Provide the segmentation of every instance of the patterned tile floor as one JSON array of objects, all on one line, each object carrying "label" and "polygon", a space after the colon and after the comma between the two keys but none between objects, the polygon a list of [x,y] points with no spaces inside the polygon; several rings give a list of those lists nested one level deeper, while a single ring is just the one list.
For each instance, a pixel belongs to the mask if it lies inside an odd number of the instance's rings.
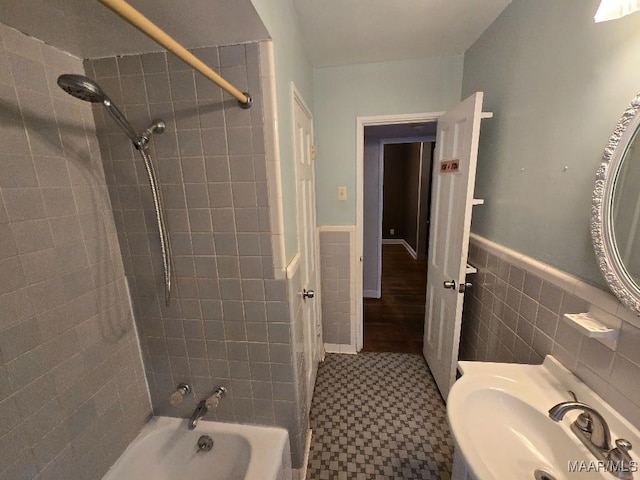
[{"label": "patterned tile floor", "polygon": [[449,480],[453,461],[453,443],[447,422],[445,405],[425,362],[421,354],[362,352],[356,355],[329,354],[319,368],[310,415],[310,421],[313,434],[307,476],[307,480],[378,480],[401,479]]}]

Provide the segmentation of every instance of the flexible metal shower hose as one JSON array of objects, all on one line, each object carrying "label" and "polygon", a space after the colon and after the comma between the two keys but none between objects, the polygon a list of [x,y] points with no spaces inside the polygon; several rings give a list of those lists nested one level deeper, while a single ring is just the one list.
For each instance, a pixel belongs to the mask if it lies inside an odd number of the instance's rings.
[{"label": "flexible metal shower hose", "polygon": [[153,164],[146,145],[139,149],[144,162],[145,168],[149,179],[158,227],[161,249],[165,283],[165,304],[168,306],[170,302],[171,290],[172,258],[171,246],[166,222],[163,199]]}]

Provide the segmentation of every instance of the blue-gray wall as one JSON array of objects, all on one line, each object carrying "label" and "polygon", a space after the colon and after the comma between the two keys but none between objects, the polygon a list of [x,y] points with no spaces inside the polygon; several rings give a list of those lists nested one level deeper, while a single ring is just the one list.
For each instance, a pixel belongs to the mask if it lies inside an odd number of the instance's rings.
[{"label": "blue-gray wall", "polygon": [[285,240],[285,257],[287,265],[298,251],[294,150],[292,82],[313,114],[313,80],[312,67],[304,49],[302,35],[299,27],[297,15],[291,0],[252,0],[253,5],[264,23],[273,41],[277,99],[278,130],[282,185],[283,207],[283,217]]},{"label": "blue-gray wall", "polygon": [[[460,99],[463,59],[462,55],[455,55],[378,63],[319,68],[314,69],[314,93],[316,141],[318,146],[316,186],[317,198],[317,217],[319,225],[354,225],[356,221],[356,120],[358,116],[370,116],[443,111],[453,107]],[[347,201],[339,201],[336,197],[337,186],[347,186]]]},{"label": "blue-gray wall", "polygon": [[487,203],[474,209],[472,230],[480,235],[573,274],[595,285],[604,286],[595,261],[589,232],[590,206],[596,170],[605,144],[623,111],[640,88],[640,13],[617,21],[595,24],[592,18],[600,1],[594,0],[515,0],[464,55],[463,97],[479,90],[485,91],[485,109],[495,113],[494,119],[482,121],[475,197],[485,198]]}]

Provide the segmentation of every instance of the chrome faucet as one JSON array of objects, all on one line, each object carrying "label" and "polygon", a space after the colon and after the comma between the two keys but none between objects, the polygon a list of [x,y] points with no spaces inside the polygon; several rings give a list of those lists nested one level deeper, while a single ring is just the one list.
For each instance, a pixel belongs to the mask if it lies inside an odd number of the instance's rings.
[{"label": "chrome faucet", "polygon": [[192,430],[196,428],[198,420],[202,418],[208,411],[207,405],[205,400],[201,400],[198,404],[195,410],[191,416],[188,423],[188,430]]},{"label": "chrome faucet", "polygon": [[195,429],[199,420],[206,415],[208,411],[213,410],[217,407],[219,400],[226,395],[226,387],[218,386],[209,397],[199,402],[190,418],[188,422],[188,429],[191,430]]},{"label": "chrome faucet", "polygon": [[604,462],[609,472],[617,478],[623,480],[632,480],[633,476],[632,459],[628,452],[632,449],[632,445],[626,440],[622,439],[615,440],[616,448],[611,447],[611,436],[608,424],[601,414],[589,405],[576,401],[569,401],[559,403],[550,409],[548,413],[550,418],[556,422],[561,421],[568,411],[577,410],[583,411],[572,424],[570,429],[598,460]]},{"label": "chrome faucet", "polygon": [[587,437],[587,433],[590,434],[588,439],[589,443],[601,450],[608,452],[611,447],[611,439],[609,427],[607,423],[600,413],[588,405],[581,402],[573,401],[568,401],[557,404],[549,410],[549,417],[556,422],[561,421],[567,412],[578,409],[586,413],[590,418],[590,428],[587,430],[575,424],[572,425],[572,429],[581,440]]}]

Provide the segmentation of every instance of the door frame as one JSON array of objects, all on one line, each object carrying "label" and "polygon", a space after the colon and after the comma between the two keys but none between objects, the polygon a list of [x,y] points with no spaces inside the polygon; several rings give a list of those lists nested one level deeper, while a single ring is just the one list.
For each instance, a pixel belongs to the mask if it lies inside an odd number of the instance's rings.
[{"label": "door frame", "polygon": [[[356,250],[356,262],[357,267],[355,287],[356,314],[355,325],[355,333],[356,351],[362,350],[364,337],[363,292],[363,244],[364,240],[363,233],[364,201],[364,130],[366,126],[401,124],[437,121],[445,112],[427,112],[425,113],[414,113],[372,116],[357,116],[356,121],[356,222],[355,228],[356,232],[355,244]],[[382,233],[380,228],[379,236]]]}]

